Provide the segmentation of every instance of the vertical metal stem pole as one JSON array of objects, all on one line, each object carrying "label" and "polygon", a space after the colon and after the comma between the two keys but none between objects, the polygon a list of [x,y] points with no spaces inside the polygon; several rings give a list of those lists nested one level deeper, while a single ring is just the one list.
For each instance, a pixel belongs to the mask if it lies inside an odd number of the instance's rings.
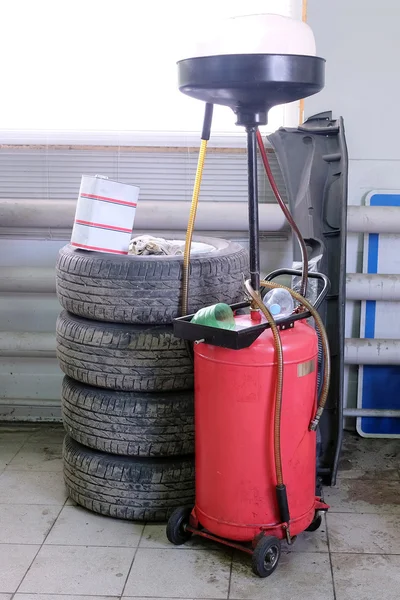
[{"label": "vertical metal stem pole", "polygon": [[258,201],[258,188],[257,165],[257,143],[256,134],[257,128],[252,126],[246,127],[247,139],[248,180],[248,203],[249,225],[249,251],[251,284],[254,290],[258,293],[260,288],[260,269],[259,246],[259,224]]}]

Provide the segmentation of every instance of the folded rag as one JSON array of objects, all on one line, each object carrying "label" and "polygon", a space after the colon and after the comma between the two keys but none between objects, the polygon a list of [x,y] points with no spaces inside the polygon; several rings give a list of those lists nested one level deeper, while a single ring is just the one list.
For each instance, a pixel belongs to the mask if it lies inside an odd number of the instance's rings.
[{"label": "folded rag", "polygon": [[143,235],[134,238],[130,241],[129,248],[129,254],[138,255],[181,255],[183,254],[181,245],[175,244],[172,241],[148,235]]}]

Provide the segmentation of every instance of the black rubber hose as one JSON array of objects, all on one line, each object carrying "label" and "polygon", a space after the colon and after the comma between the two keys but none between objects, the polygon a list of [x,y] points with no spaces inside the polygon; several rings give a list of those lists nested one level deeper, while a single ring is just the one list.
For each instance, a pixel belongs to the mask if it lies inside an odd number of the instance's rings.
[{"label": "black rubber hose", "polygon": [[302,259],[302,274],[300,292],[301,296],[305,297],[307,292],[308,278],[308,254],[306,245],[300,231],[284,201],[281,196],[272,173],[260,131],[258,129],[257,134],[257,140],[259,149],[267,177],[276,199],[290,226],[294,235],[296,236],[300,247]]}]

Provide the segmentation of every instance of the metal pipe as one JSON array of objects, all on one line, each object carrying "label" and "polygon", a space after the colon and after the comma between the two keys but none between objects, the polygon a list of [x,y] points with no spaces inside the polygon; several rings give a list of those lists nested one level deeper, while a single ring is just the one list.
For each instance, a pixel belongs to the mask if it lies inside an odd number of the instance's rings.
[{"label": "metal pipe", "polygon": [[0,292],[27,293],[55,293],[56,288],[55,277],[55,268],[31,267],[0,267]]},{"label": "metal pipe", "polygon": [[369,339],[347,338],[345,341],[345,364],[350,365],[400,365],[400,339]]},{"label": "metal pipe", "polygon": [[247,155],[248,177],[248,213],[249,235],[249,254],[250,276],[251,286],[256,293],[259,293],[260,285],[260,264],[259,241],[259,223],[258,200],[258,186],[257,163],[257,140],[256,136],[257,128],[253,126],[246,127],[247,141]]},{"label": "metal pipe", "polygon": [[362,409],[346,408],[342,411],[345,417],[367,417],[390,418],[400,418],[400,410],[382,409]]},{"label": "metal pipe", "polygon": [[347,226],[348,232],[359,233],[381,233],[392,234],[400,233],[400,207],[358,206],[348,206],[347,215]]},{"label": "metal pipe", "polygon": [[[396,365],[400,364],[400,340],[365,339],[349,338],[345,340],[345,363],[354,365],[367,364]],[[0,356],[37,357],[55,357],[55,351],[56,345],[54,333],[41,332],[0,332]]]},{"label": "metal pipe", "polygon": [[[72,227],[77,200],[30,200],[0,199],[0,229],[14,228],[67,229]],[[190,210],[190,203],[175,201],[162,202],[145,200],[139,201],[135,221],[135,230],[185,230]],[[247,202],[203,202],[199,208],[196,218],[196,224],[199,231],[248,231]],[[400,207],[348,206],[348,232],[363,233],[400,233]],[[273,232],[281,232],[289,229],[278,205],[261,203],[259,207],[260,231]]]},{"label": "metal pipe", "polygon": [[366,301],[370,300],[377,301],[400,301],[400,275],[396,274],[374,274],[348,273],[346,277],[346,300],[362,300]]},{"label": "metal pipe", "polygon": [[[72,229],[76,205],[76,200],[0,200],[0,229],[27,228],[52,229]],[[190,208],[190,202],[169,201],[165,202],[149,201],[139,201],[135,221],[135,231],[186,231]],[[249,231],[248,206],[246,202],[204,202],[199,204],[196,219],[196,231]],[[282,232],[287,230],[286,220],[277,204],[259,204],[260,230],[267,232]]]},{"label": "metal pipe", "polygon": [[54,333],[38,332],[14,332],[0,331],[0,356],[13,357],[30,357],[55,358],[56,354],[56,341]]}]

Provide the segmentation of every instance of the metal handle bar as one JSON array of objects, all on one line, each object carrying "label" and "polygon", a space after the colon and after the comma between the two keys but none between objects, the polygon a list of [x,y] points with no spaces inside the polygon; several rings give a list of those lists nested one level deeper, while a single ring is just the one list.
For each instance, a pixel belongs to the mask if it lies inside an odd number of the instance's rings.
[{"label": "metal handle bar", "polygon": [[[318,272],[309,272],[308,275],[309,278],[313,278],[320,279],[323,283],[323,287],[313,306],[317,310],[325,299],[330,289],[330,281],[326,275]],[[302,273],[300,270],[282,268],[271,272],[263,279],[266,281],[271,281],[275,278],[282,275],[288,275],[301,277]]]}]

